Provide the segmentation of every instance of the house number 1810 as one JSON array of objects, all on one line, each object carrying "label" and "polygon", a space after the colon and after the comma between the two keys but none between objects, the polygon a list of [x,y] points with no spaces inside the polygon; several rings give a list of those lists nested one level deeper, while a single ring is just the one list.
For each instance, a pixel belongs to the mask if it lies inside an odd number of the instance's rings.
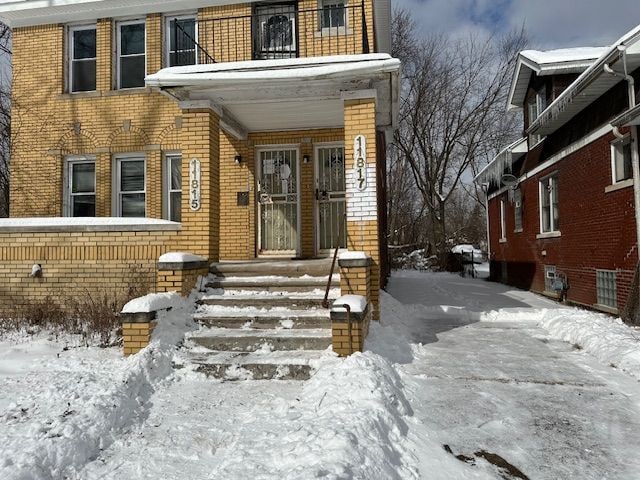
[{"label": "house number 1810", "polygon": [[198,211],[201,207],[201,165],[199,159],[193,158],[190,162],[189,173],[190,209],[192,211]]},{"label": "house number 1810", "polygon": [[366,147],[366,140],[363,134],[355,137],[354,144],[354,179],[356,184],[356,188],[360,191],[364,191],[367,186],[367,170]]}]

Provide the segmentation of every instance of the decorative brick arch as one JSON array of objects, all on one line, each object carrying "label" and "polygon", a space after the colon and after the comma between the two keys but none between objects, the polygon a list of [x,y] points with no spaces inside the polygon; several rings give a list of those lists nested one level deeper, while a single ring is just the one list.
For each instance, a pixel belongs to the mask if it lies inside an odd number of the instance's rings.
[{"label": "decorative brick arch", "polygon": [[107,145],[112,153],[139,152],[144,150],[146,146],[150,144],[148,136],[142,129],[131,125],[128,129],[121,127],[111,133],[107,141]]},{"label": "decorative brick arch", "polygon": [[90,131],[82,129],[76,129],[74,128],[63,135],[58,142],[58,147],[62,155],[78,155],[95,153],[98,146],[98,142],[96,136]]},{"label": "decorative brick arch", "polygon": [[161,149],[166,151],[171,150],[180,151],[182,143],[181,140],[180,130],[175,124],[171,124],[163,129],[158,138],[158,143],[161,147]]}]

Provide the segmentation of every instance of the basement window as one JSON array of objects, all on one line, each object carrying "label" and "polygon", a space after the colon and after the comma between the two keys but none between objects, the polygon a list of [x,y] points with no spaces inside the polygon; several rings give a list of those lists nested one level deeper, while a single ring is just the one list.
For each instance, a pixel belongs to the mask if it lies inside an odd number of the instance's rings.
[{"label": "basement window", "polygon": [[70,27],[68,36],[69,60],[69,92],[75,92],[96,91],[96,26],[94,25],[84,26]]},{"label": "basement window", "polygon": [[141,87],[145,85],[146,64],[145,41],[145,20],[133,20],[135,21],[119,22],[117,29],[117,50],[118,88],[121,89]]},{"label": "basement window", "polygon": [[617,290],[616,271],[608,270],[596,270],[596,282],[597,304],[611,308],[617,308]]},{"label": "basement window", "polygon": [[545,288],[544,286],[546,292],[551,292],[555,293],[553,286],[554,282],[556,279],[556,265],[544,265],[545,281]]}]

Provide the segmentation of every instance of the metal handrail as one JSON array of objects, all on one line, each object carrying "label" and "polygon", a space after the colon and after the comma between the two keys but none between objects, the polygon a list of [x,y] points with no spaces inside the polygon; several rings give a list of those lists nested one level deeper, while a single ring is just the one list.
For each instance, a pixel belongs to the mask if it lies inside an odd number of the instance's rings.
[{"label": "metal handrail", "polygon": [[343,225],[343,227],[339,230],[339,234],[335,248],[331,267],[323,301],[322,302],[323,308],[329,308],[329,303],[328,298],[331,285],[332,281],[332,277],[334,272],[338,251],[342,243],[342,238],[346,230],[346,214]]}]

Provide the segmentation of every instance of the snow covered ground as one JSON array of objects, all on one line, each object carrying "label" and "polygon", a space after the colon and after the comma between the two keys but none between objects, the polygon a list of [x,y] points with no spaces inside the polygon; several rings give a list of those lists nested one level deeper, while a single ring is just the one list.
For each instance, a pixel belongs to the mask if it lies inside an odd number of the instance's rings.
[{"label": "snow covered ground", "polygon": [[0,478],[5,479],[254,479],[539,479],[640,479],[640,460],[635,453],[640,441],[639,333],[606,316],[558,306],[547,299],[499,285],[448,274],[395,272],[387,294],[383,293],[383,322],[372,326],[366,352],[341,361],[329,351],[316,361],[317,372],[308,382],[270,381],[224,382],[209,380],[187,368],[175,370],[170,365],[181,333],[193,329],[190,307],[186,303],[163,315],[154,345],[134,357],[124,360],[116,349],[73,348],[74,338],[20,337],[0,339]]}]

